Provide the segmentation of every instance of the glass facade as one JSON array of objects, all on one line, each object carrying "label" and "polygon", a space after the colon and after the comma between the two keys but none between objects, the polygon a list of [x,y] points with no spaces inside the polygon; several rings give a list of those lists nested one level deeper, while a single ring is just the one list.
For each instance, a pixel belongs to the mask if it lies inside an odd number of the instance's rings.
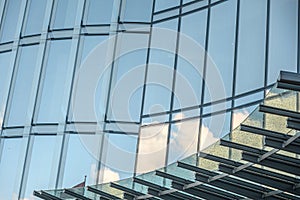
[{"label": "glass facade", "polygon": [[86,175],[88,185],[122,179],[159,168],[202,150],[232,130],[251,113],[275,82],[280,70],[299,72],[299,1],[293,0],[89,0],[0,0],[0,186],[0,197],[4,199],[34,199],[32,191],[42,189],[69,188],[83,181]]}]

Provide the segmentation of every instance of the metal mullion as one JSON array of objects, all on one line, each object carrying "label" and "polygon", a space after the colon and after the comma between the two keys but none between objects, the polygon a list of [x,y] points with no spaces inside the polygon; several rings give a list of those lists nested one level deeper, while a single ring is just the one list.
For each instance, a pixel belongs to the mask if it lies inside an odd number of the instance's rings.
[{"label": "metal mullion", "polygon": [[300,119],[300,113],[298,112],[285,109],[279,108],[274,107],[261,104],[259,107],[259,112],[263,112],[265,113],[277,115],[285,117],[289,117],[293,118]]}]

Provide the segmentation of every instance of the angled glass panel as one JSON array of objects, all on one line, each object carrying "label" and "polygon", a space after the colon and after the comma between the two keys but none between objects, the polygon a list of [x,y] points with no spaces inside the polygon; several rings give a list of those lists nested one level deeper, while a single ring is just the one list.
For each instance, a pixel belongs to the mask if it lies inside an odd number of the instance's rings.
[{"label": "angled glass panel", "polygon": [[[137,143],[137,136],[122,134],[106,134],[104,143],[105,143],[102,154],[102,159],[101,176],[102,180],[99,180],[104,183],[118,180],[127,178],[133,176],[135,163]],[[118,156],[112,156],[116,154]]]},{"label": "angled glass panel", "polygon": [[15,38],[17,27],[19,16],[21,14],[20,12],[20,8],[22,0],[8,0],[10,1],[6,1],[6,3],[4,15],[2,20],[0,34],[1,32],[0,43],[3,43],[11,41]]},{"label": "angled glass panel", "polygon": [[54,136],[38,136],[34,137],[34,139],[31,156],[28,161],[30,162],[30,168],[29,168],[27,181],[25,189],[24,198],[30,199],[34,198],[33,193],[34,190],[39,190],[47,188],[55,188],[55,182],[56,182],[55,178],[57,174],[58,163],[59,159],[60,152],[59,152],[62,139],[62,136],[52,135]]},{"label": "angled glass panel", "polygon": [[284,1],[278,0],[274,0],[270,2],[270,26],[269,45],[268,80],[268,84],[275,82],[279,74],[280,70],[292,71],[296,71],[297,49],[297,37],[298,23],[297,21],[298,17],[297,10],[299,1],[295,0],[288,0]]},{"label": "angled glass panel", "polygon": [[127,0],[125,6],[124,12],[122,18],[123,21],[136,22],[149,22],[151,19],[152,10],[153,0],[142,0],[144,1],[136,0]]},{"label": "angled glass panel", "polygon": [[62,105],[63,99],[67,96],[65,85],[70,80],[66,80],[67,74],[72,73],[68,65],[69,60],[69,56],[71,49],[71,40],[59,40],[55,41],[50,41],[48,44],[48,55],[45,59],[43,69],[43,77],[40,89],[39,106],[36,121],[42,123],[50,123],[57,122],[62,120],[66,114],[66,108],[63,108]]},{"label": "angled glass panel", "polygon": [[207,10],[195,13],[182,17],[181,26],[181,34],[179,41],[179,55],[177,63],[177,69],[175,85],[175,95],[176,101],[174,101],[174,109],[184,108],[200,104],[202,84],[202,77],[203,70],[205,50],[205,44]]},{"label": "angled glass panel", "polygon": [[41,66],[37,66],[36,62],[32,61],[36,61],[39,48],[38,44],[33,46],[29,46],[21,47],[19,54],[19,61],[16,67],[14,78],[15,79],[14,86],[12,90],[10,101],[11,101],[10,110],[8,114],[6,125],[9,126],[18,126],[28,124],[31,120],[31,113],[28,112],[28,107],[34,103],[29,101],[35,99],[31,98],[35,95],[33,89],[37,83],[39,68]]},{"label": "angled glass panel", "polygon": [[26,149],[27,139],[17,138],[13,139],[0,139],[4,141],[1,141],[3,145],[3,150],[0,162],[0,185],[4,187],[0,187],[0,194],[1,198],[6,199],[18,199],[19,190],[21,179],[21,175],[23,167]]},{"label": "angled glass panel", "polygon": [[39,34],[41,33],[45,15],[45,11],[47,3],[47,0],[29,0],[27,4],[26,19],[23,26],[24,26],[22,33],[22,35],[30,35]]},{"label": "angled glass panel", "polygon": [[101,149],[101,144],[102,136],[100,135],[74,134],[76,135],[70,135],[69,138],[67,150],[65,163],[63,167],[64,169],[64,173],[62,179],[63,180],[62,187],[65,188],[69,188],[74,186],[84,181],[84,177],[87,176],[86,181],[86,185],[90,185],[95,184],[97,179],[98,173],[98,167],[99,157]]},{"label": "angled glass panel", "polygon": [[[266,17],[267,1],[257,0],[248,0],[244,1],[241,1],[240,8],[240,12],[239,33],[237,66],[236,83],[236,94],[238,94],[252,90],[256,89],[264,85],[264,77],[265,55],[266,21]],[[253,10],[256,10],[254,15]]]},{"label": "angled glass panel", "polygon": [[116,57],[114,63],[111,91],[110,94],[109,110],[107,114],[109,120],[126,121],[132,121],[139,122],[140,118],[141,107],[142,99],[142,90],[144,82],[145,74],[145,70],[147,50],[148,40],[148,35],[144,34],[119,34],[117,43],[116,52]]},{"label": "angled glass panel", "polygon": [[[92,107],[94,109],[90,109],[89,105],[86,103],[88,99],[84,98],[80,103],[76,104],[76,102],[78,99],[76,95],[76,89],[74,86],[72,94],[70,110],[68,118],[69,121],[92,122],[96,122],[96,120],[93,116],[95,111],[98,113],[98,120],[103,121],[103,117],[105,112],[106,104],[106,99],[104,94],[107,94],[107,89],[104,89],[104,85],[100,82],[101,78],[98,84],[99,84],[96,90],[96,95],[92,97],[95,98],[95,109],[93,104]],[[91,66],[97,70],[105,68],[105,59],[99,59],[99,57],[95,58],[93,52],[97,51],[98,48],[103,48],[102,43],[109,37],[105,36],[82,36],[80,39],[80,44],[76,63],[77,63],[75,76],[74,83],[76,85],[79,79],[84,73],[80,70],[84,70],[87,65]],[[78,97],[83,96],[81,93]],[[76,105],[79,107],[74,108]],[[88,62],[89,59],[92,62]],[[87,80],[85,84],[88,84]]]},{"label": "angled glass panel", "polygon": [[173,7],[178,6],[180,4],[180,0],[156,0],[155,3],[155,11],[158,11]]},{"label": "angled glass panel", "polygon": [[150,56],[148,70],[145,97],[145,101],[143,113],[145,114],[161,112],[170,110],[170,103],[172,88],[175,53],[177,37],[177,29],[178,19],[165,22],[155,25],[152,34]]},{"label": "angled glass panel", "polygon": [[167,148],[168,126],[168,124],[164,124],[162,125],[154,125],[147,127],[145,127],[141,128],[140,136],[139,137],[139,142],[137,162],[137,169],[136,173],[138,174],[147,172],[163,167],[165,164],[165,159]]},{"label": "angled glass panel", "polygon": [[[199,119],[196,119],[192,120],[188,120],[177,123],[171,125],[171,133],[169,142],[168,163],[169,164],[170,164],[187,157],[197,152],[198,135],[199,131]],[[177,114],[180,115],[180,113]]]},{"label": "angled glass panel", "polygon": [[113,8],[114,0],[108,0],[110,1],[104,0],[88,0],[86,3],[87,9],[84,11],[86,12],[85,15],[86,20],[85,24],[89,25],[96,24],[110,24],[112,18],[113,12],[119,12],[115,9],[114,11]]},{"label": "angled glass panel", "polygon": [[52,24],[51,28],[54,29],[63,29],[72,28],[74,27],[77,11],[78,0],[57,0],[55,5],[51,24]]},{"label": "angled glass panel", "polygon": [[1,84],[0,91],[0,126],[2,127],[3,120],[6,104],[6,103],[5,99],[7,98],[10,82],[11,77],[12,73],[11,60],[11,53],[9,52],[5,52],[7,53],[0,53],[0,72],[1,70],[0,77],[0,86]]},{"label": "angled glass panel", "polygon": [[[215,66],[208,65],[207,69],[206,78],[212,78],[217,76],[212,69],[212,67],[216,67],[218,70],[222,80],[215,80],[218,81],[222,81],[224,86],[225,92],[225,96],[224,98],[232,95],[233,68],[235,39],[235,33],[236,11],[237,0],[227,1],[211,8],[210,26],[209,37],[209,42],[208,53],[211,59]],[[205,90],[205,102],[211,101],[209,92],[210,93],[214,92],[218,93],[218,91],[211,91]],[[210,88],[209,84],[207,87]]]}]

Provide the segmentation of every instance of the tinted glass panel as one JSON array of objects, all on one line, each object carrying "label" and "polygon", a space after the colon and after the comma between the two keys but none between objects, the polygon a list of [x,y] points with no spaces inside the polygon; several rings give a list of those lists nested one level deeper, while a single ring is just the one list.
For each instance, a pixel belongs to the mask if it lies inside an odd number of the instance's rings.
[{"label": "tinted glass panel", "polygon": [[159,11],[162,10],[176,6],[178,6],[180,2],[180,0],[156,0],[155,3],[155,11]]},{"label": "tinted glass panel", "polygon": [[55,29],[71,28],[74,26],[76,17],[78,0],[58,0],[56,4],[54,15],[52,18],[53,22],[52,24],[52,28]]},{"label": "tinted glass panel", "polygon": [[6,42],[11,41],[14,39],[16,32],[18,20],[19,19],[21,0],[8,0],[10,1],[6,1],[6,11],[4,12],[5,14],[1,27],[1,38],[0,42]]},{"label": "tinted glass panel", "polygon": [[47,0],[31,0],[28,2],[27,11],[27,16],[25,24],[24,23],[23,35],[30,35],[37,34],[41,33],[44,20],[46,6],[47,4]]},{"label": "tinted glass panel", "polygon": [[14,87],[12,91],[10,111],[7,120],[7,126],[14,126],[23,125],[27,124],[31,122],[31,113],[28,113],[28,108],[33,102],[30,102],[30,99],[34,101],[33,97],[34,91],[32,91],[37,82],[38,72],[36,62],[31,61],[36,61],[37,57],[37,53],[39,48],[37,44],[34,46],[22,47],[20,53],[18,66],[16,71],[15,69],[15,80]]},{"label": "tinted glass panel", "polygon": [[113,9],[113,5],[114,1],[112,0],[106,1],[108,0],[88,0],[87,3],[86,16],[86,24],[108,24],[111,22]]},{"label": "tinted glass panel", "polygon": [[4,111],[5,113],[5,106],[6,102],[5,99],[6,99],[10,83],[10,79],[12,72],[12,68],[10,65],[11,57],[11,53],[9,52],[7,53],[1,53],[0,56],[0,86],[1,84],[0,91],[0,126],[2,126]]},{"label": "tinted glass panel", "polygon": [[57,41],[52,41],[48,43],[49,47],[49,51],[48,55],[47,60],[44,64],[44,74],[40,99],[40,102],[37,119],[38,122],[57,122],[63,119],[66,114],[66,108],[63,108],[62,105],[63,100],[67,95],[65,92],[65,84],[71,80],[66,80],[66,76],[72,72],[68,66],[69,57],[71,46],[71,40],[59,40]]},{"label": "tinted glass panel", "polygon": [[128,0],[124,2],[126,2],[123,20],[126,21],[148,22],[151,20],[152,7],[153,1],[151,0],[142,0],[144,1],[138,0]]},{"label": "tinted glass panel", "polygon": [[[258,0],[248,0],[244,1],[241,1],[239,30],[238,53],[237,71],[236,78],[236,93],[238,94],[252,90],[256,89],[263,86],[264,82],[265,49],[266,27],[266,1]],[[252,11],[255,10],[255,13]]]}]

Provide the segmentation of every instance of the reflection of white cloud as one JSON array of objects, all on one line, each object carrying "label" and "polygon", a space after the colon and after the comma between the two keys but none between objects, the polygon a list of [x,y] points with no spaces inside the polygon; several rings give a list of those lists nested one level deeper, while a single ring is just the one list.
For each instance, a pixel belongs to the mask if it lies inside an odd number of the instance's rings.
[{"label": "reflection of white cloud", "polygon": [[232,129],[234,129],[240,125],[249,115],[249,113],[245,110],[240,111],[242,112],[234,112],[233,115]]},{"label": "reflection of white cloud", "polygon": [[[101,183],[113,182],[114,181],[120,180],[120,176],[119,173],[114,171],[109,168],[105,167],[104,167],[100,169],[99,177],[99,180],[101,180],[100,176],[101,178],[102,176],[102,180]],[[93,183],[94,182],[97,180],[98,172],[98,171],[95,164],[92,164],[91,166],[90,177]]]},{"label": "reflection of white cloud", "polygon": [[213,133],[214,132],[211,132],[209,128],[204,125],[202,125],[201,130],[200,148],[200,150],[203,150],[212,144],[216,142],[219,138],[216,138]]}]

